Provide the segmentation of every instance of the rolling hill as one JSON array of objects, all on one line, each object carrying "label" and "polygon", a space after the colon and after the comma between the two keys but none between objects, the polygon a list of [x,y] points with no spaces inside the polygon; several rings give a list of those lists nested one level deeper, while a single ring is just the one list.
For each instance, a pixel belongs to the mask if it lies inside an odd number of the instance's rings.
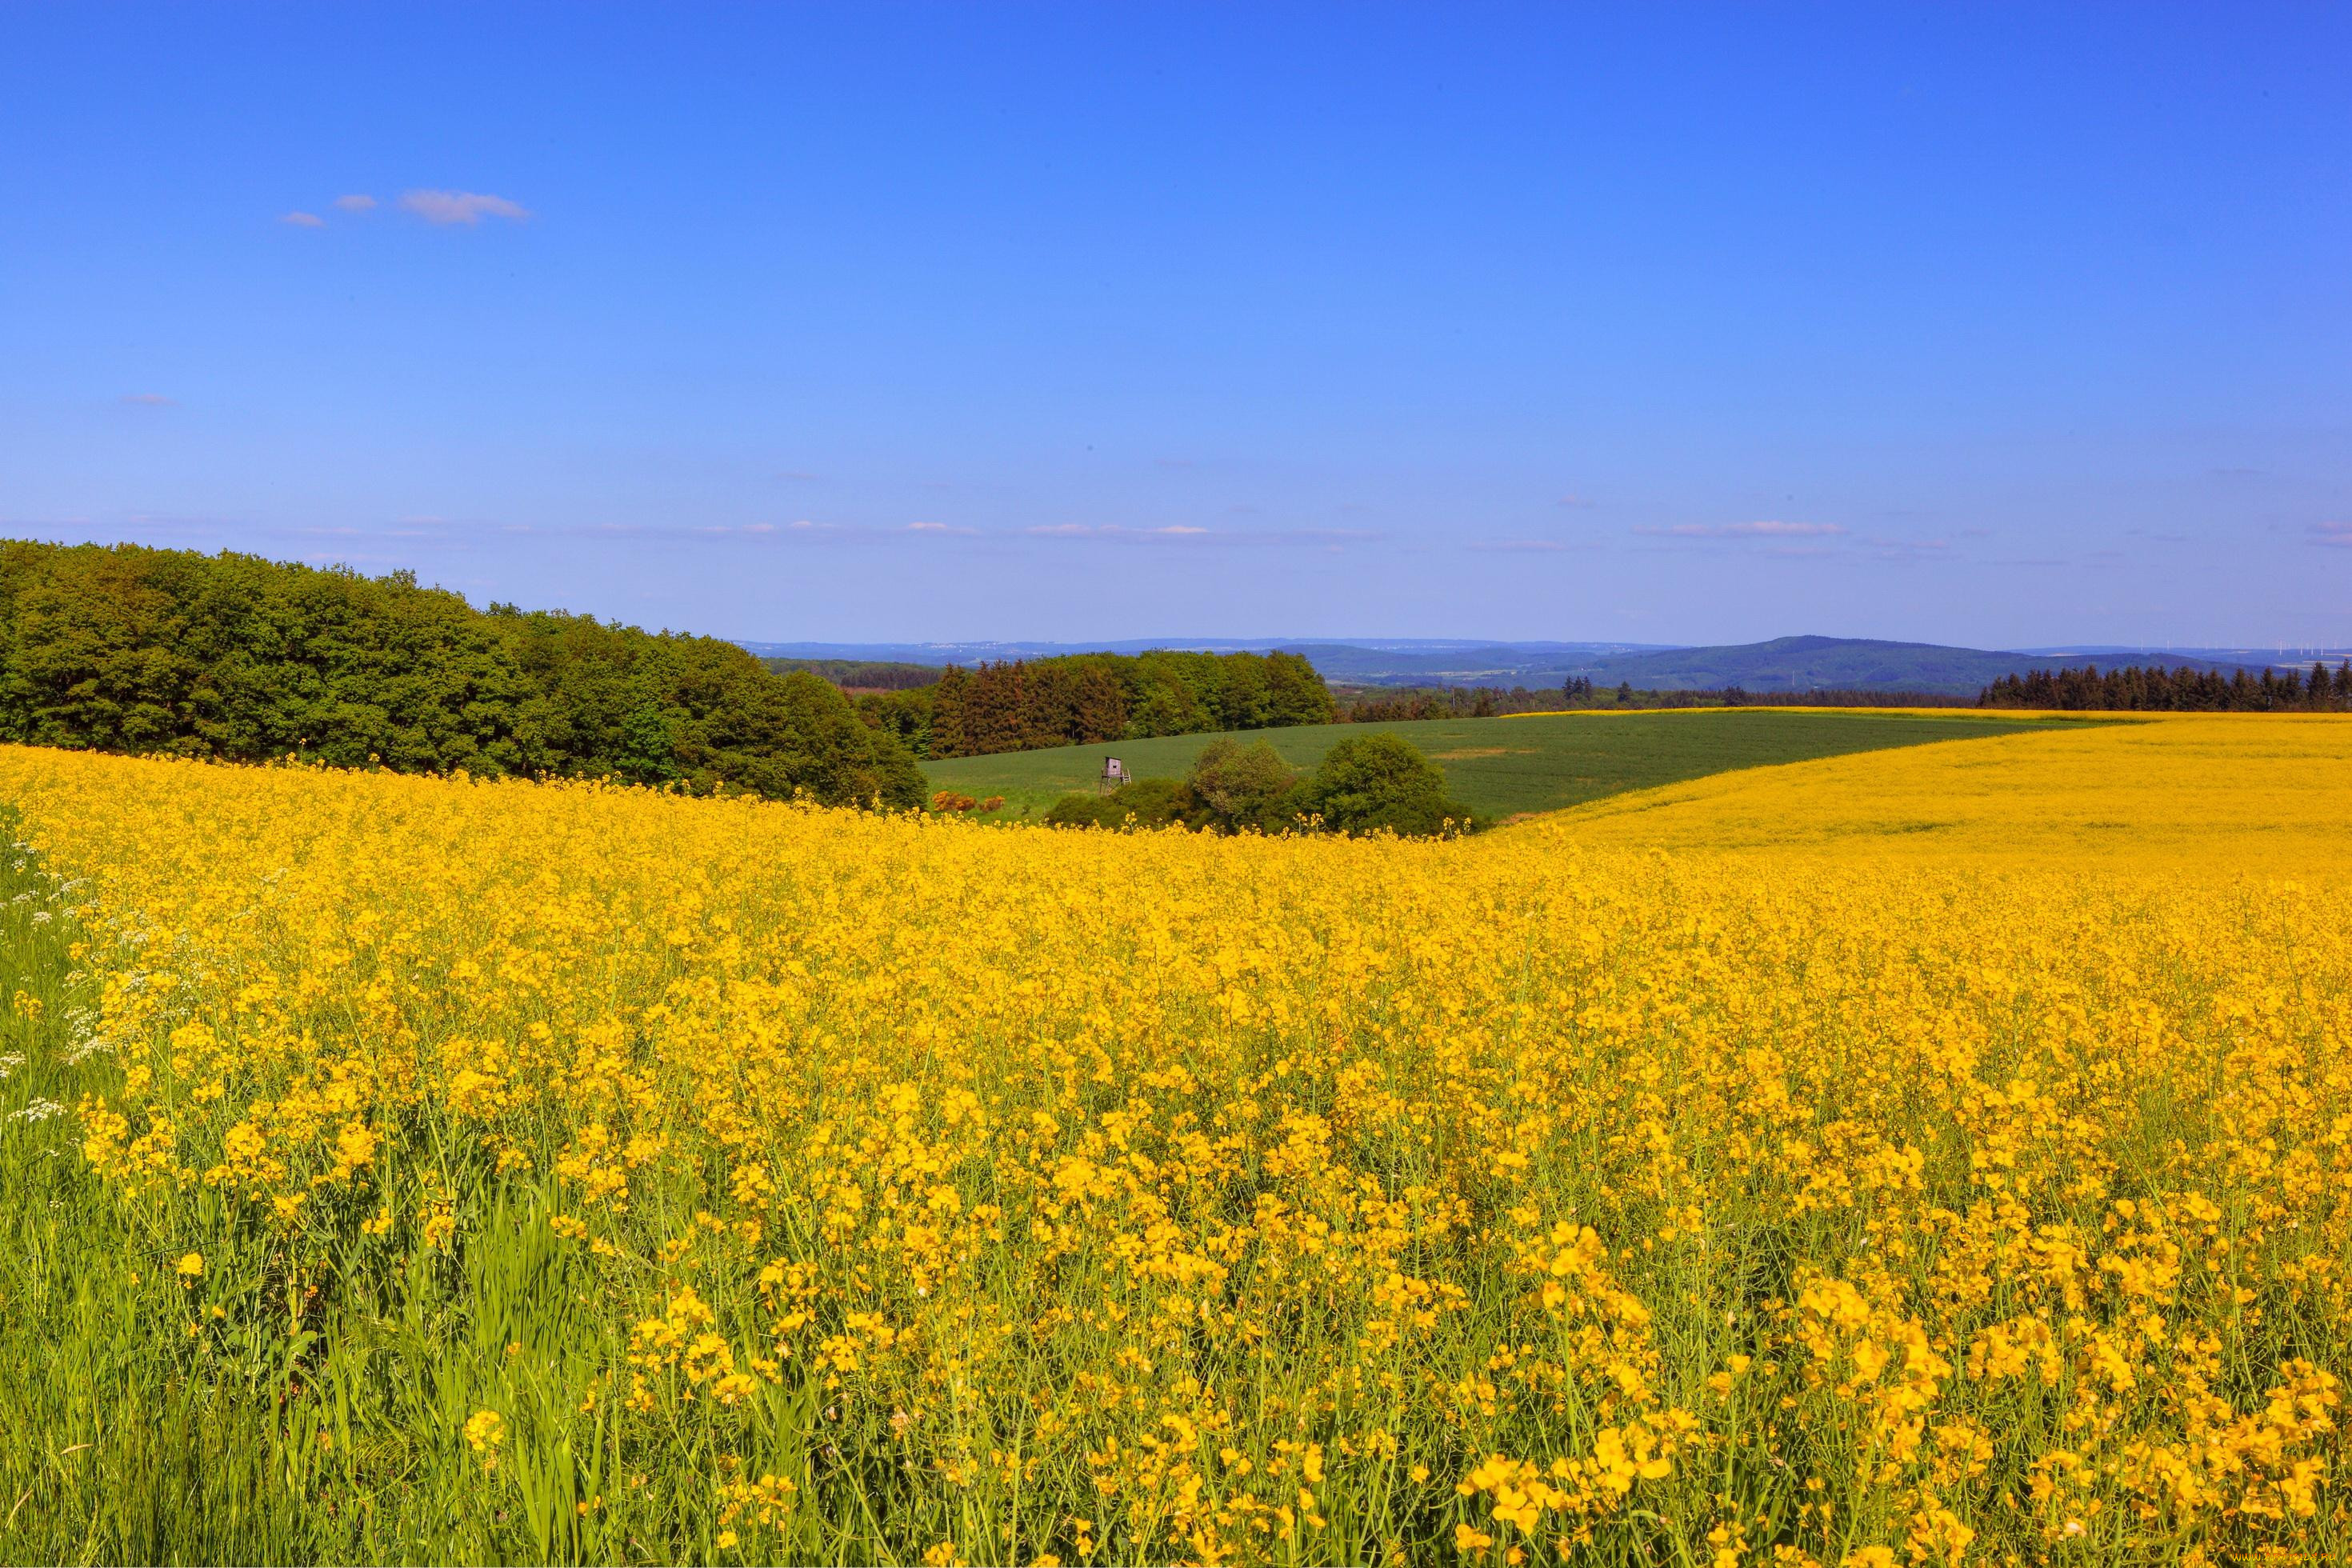
[{"label": "rolling hill", "polygon": [[1997,678],[2038,669],[2137,663],[2229,670],[2310,662],[2308,654],[2272,656],[2248,651],[2113,647],[2095,649],[2006,651],[1874,639],[1796,635],[1752,644],[1691,647],[1604,642],[1370,639],[1341,641],[1167,638],[1093,643],[998,642],[904,644],[742,643],[756,655],[803,659],[895,661],[936,666],[1041,658],[1080,652],[1134,652],[1152,648],[1284,650],[1303,655],[1330,683],[1402,687],[1556,686],[1571,676],[1643,689],[1745,688],[1751,692],[1797,694],[1814,689],[1847,689],[1971,696]]},{"label": "rolling hill", "polygon": [[[1452,793],[1484,821],[1559,809],[1592,799],[1732,770],[1923,742],[1998,734],[2084,721],[2041,721],[1959,710],[1930,716],[1900,711],[1792,712],[1759,710],[1701,710],[1678,712],[1591,713],[1307,726],[1243,732],[1232,736],[1247,745],[1264,740],[1294,768],[1310,771],[1339,740],[1383,731],[1402,735],[1423,750],[1444,772]],[[1000,817],[1037,816],[1065,794],[1094,788],[1107,756],[1118,756],[1135,776],[1181,777],[1215,734],[1192,734],[928,762],[922,765],[932,788],[1005,800]]]}]

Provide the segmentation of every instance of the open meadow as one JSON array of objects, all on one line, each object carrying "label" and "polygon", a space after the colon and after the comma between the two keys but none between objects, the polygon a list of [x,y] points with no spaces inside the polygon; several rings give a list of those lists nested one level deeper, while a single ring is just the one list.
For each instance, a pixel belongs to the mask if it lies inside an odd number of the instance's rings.
[{"label": "open meadow", "polygon": [[[2343,1561],[2352,1551],[2342,1379],[2352,1373],[2352,721],[2234,716],[1986,731],[1979,720],[1854,719],[1977,736],[1694,777],[1454,842],[1073,832],[598,787],[181,763],[0,747],[0,799],[13,815],[0,887],[0,1559],[69,1561],[501,1560],[1918,1564]],[[1719,737],[1745,714],[1571,719],[1575,731]]]},{"label": "open meadow", "polygon": [[[1395,733],[1426,752],[1444,771],[1451,792],[1485,823],[1572,806],[1601,797],[1739,769],[1966,736],[1985,736],[2085,721],[1959,710],[1707,710],[1670,711],[1586,712],[1301,726],[1224,733],[1244,745],[1265,742],[1296,770],[1311,771],[1339,742],[1376,732]],[[1135,777],[1183,777],[1214,734],[1190,734],[933,761],[922,764],[932,787],[1006,803],[993,816],[1008,820],[1040,816],[1066,794],[1096,789],[1106,756],[1118,756]]]}]

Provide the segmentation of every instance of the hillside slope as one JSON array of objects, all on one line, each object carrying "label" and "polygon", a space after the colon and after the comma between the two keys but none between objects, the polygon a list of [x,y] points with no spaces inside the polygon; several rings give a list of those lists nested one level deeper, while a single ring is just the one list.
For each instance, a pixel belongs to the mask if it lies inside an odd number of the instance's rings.
[{"label": "hillside slope", "polygon": [[[1732,770],[1899,746],[2047,727],[2050,721],[1964,710],[1932,717],[1902,712],[1794,712],[1749,710],[1705,710],[1676,712],[1592,713],[1308,726],[1234,735],[1245,745],[1264,740],[1295,768],[1308,771],[1341,739],[1380,731],[1398,733],[1425,751],[1445,773],[1450,790],[1479,820],[1490,822]],[[923,764],[931,787],[984,798],[1003,796],[1004,817],[1036,816],[1064,794],[1095,788],[1106,757],[1118,755],[1134,776],[1181,777],[1214,735],[1202,734],[962,758]]]},{"label": "hillside slope", "polygon": [[1657,689],[1707,689],[1738,686],[1754,692],[1799,692],[1818,689],[1905,690],[1956,695],[1974,693],[1994,679],[2053,663],[2021,654],[1919,643],[1794,635],[1755,644],[1700,647],[1619,656],[1595,661],[1591,672],[1597,683]]}]

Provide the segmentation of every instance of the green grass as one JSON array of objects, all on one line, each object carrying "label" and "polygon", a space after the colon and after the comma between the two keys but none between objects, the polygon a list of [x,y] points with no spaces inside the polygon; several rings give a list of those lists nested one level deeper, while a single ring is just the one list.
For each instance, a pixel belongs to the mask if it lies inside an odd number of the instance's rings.
[{"label": "green grass", "polygon": [[[1968,737],[2009,733],[2068,721],[1993,716],[1966,710],[1926,717],[1906,713],[1698,710],[1631,714],[1588,713],[1313,726],[1242,733],[1236,739],[1266,741],[1294,767],[1311,770],[1339,740],[1381,730],[1399,734],[1423,749],[1444,770],[1454,794],[1481,820],[1490,823],[1727,771]],[[999,817],[1038,816],[1066,793],[1094,789],[1106,756],[1118,755],[1135,776],[1182,776],[1213,735],[1196,734],[925,763],[931,789],[1006,800]]]},{"label": "green grass", "polygon": [[[75,1108],[84,1094],[120,1095],[123,1068],[108,1044],[91,1037],[96,988],[77,960],[89,933],[75,921],[77,891],[17,847],[15,814],[0,804],[0,1563],[709,1561],[718,1555],[709,1504],[714,1455],[627,1473],[618,1438],[597,1427],[593,1443],[557,1435],[588,1363],[618,1364],[624,1347],[572,1307],[583,1287],[543,1226],[459,1184],[460,1202],[488,1217],[438,1261],[390,1279],[341,1258],[316,1291],[297,1289],[277,1243],[216,1194],[201,1197],[202,1277],[184,1279],[175,1266],[198,1237],[173,1234],[169,1205],[110,1192],[85,1163]],[[458,1435],[468,1413],[488,1407],[505,1415],[514,1435],[505,1467],[489,1476]],[[806,1561],[837,1561],[862,1555],[812,1513],[791,1549]]]}]

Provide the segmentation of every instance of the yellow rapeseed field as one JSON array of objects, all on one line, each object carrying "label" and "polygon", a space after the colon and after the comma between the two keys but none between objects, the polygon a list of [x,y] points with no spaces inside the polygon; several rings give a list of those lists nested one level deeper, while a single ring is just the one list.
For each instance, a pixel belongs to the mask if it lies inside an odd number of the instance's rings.
[{"label": "yellow rapeseed field", "polygon": [[52,1122],[110,1216],[88,1268],[122,1279],[159,1381],[263,1399],[270,1478],[356,1554],[604,1558],[1886,1563],[2327,1561],[2352,1550],[2341,1379],[2352,1374],[2352,721],[2217,717],[1971,740],[1716,777],[1450,844],[1059,832],[616,790],[0,752],[0,795],[79,942],[59,1043],[88,1068],[87,1092]]}]

